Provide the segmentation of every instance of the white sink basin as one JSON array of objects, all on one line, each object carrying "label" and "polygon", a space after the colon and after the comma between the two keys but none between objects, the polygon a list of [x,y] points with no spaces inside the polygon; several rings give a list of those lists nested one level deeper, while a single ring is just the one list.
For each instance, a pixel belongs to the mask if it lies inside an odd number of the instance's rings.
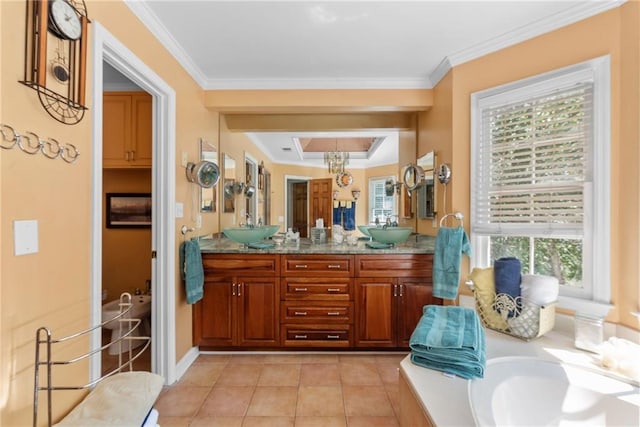
[{"label": "white sink basin", "polygon": [[578,367],[540,359],[523,357],[506,357],[488,360],[484,378],[471,380],[468,387],[470,406],[477,426],[640,426],[640,393],[638,388],[624,382]]}]

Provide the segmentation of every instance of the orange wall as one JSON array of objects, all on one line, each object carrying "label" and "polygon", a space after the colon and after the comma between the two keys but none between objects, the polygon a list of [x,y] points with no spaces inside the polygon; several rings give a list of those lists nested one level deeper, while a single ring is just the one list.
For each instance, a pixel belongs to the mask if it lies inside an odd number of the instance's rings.
[{"label": "orange wall", "polygon": [[[59,159],[50,160],[39,154],[30,156],[17,149],[0,151],[0,233],[1,237],[0,310],[1,341],[0,346],[0,425],[31,425],[34,335],[39,326],[48,326],[58,335],[88,327],[90,297],[91,211],[91,127],[91,97],[92,83],[90,66],[87,91],[89,112],[77,126],[63,125],[51,118],[40,105],[36,92],[17,82],[23,78],[24,59],[25,5],[24,1],[0,1],[0,49],[2,61],[0,71],[0,121],[14,127],[21,132],[29,131],[77,146],[81,154],[76,164],[68,164]],[[176,91],[176,154],[186,151],[191,159],[197,159],[198,139],[202,137],[218,145],[218,114],[204,108],[202,90],[166,50],[145,28],[124,3],[87,0],[87,8],[93,23],[99,22]],[[180,360],[191,346],[191,307],[185,303],[184,291],[176,269],[176,278],[170,282],[176,296],[176,360]],[[21,256],[13,256],[13,220],[36,219],[39,226],[39,253]],[[181,239],[179,229],[182,224],[195,225],[190,219],[189,187],[180,164],[180,155],[175,155],[176,199],[185,205],[185,218],[177,221],[174,231],[177,244]],[[54,418],[65,412],[79,396],[78,392],[56,393]],[[87,378],[87,366],[82,364],[67,376],[70,382],[84,382]]]},{"label": "orange wall", "polygon": [[637,2],[628,2],[621,7],[455,67],[434,90],[434,108],[421,116],[419,144],[419,153],[433,149],[439,152],[438,163],[447,162],[451,164],[453,175],[448,196],[447,210],[461,210],[468,219],[470,211],[470,95],[475,92],[573,64],[606,54],[611,54],[611,145],[611,284],[612,300],[615,306],[607,319],[639,329],[638,320],[629,313],[638,310],[640,274],[638,270],[640,217],[639,213],[638,172],[638,57],[640,53],[638,30],[640,19]]},{"label": "orange wall", "polygon": [[[434,151],[436,155],[436,167],[443,163],[449,163],[453,157],[452,152],[453,114],[452,102],[453,72],[449,72],[445,75],[434,89],[434,106],[427,112],[420,113],[418,120],[418,143],[417,158],[421,157],[430,151]],[[444,204],[445,200],[444,193],[445,187],[436,182],[436,221],[443,216],[445,212],[450,212],[461,209],[459,207],[451,204],[451,186],[447,185],[446,207]],[[433,221],[428,219],[417,219],[417,231],[424,234],[435,236],[437,232],[437,227],[433,227]],[[455,180],[459,180],[459,176],[454,175]]]}]

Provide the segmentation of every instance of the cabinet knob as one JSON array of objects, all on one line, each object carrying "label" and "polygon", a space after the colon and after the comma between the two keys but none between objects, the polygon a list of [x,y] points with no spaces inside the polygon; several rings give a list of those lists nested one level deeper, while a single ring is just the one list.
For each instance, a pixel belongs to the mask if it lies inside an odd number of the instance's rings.
[{"label": "cabinet knob", "polygon": [[402,297],[403,297],[403,289],[404,285],[399,285],[399,289],[400,291],[399,296]]},{"label": "cabinet knob", "polygon": [[398,285],[394,285],[393,292],[393,296],[396,297],[398,296],[397,289]]},{"label": "cabinet knob", "polygon": [[337,269],[341,268],[341,265],[337,264],[339,265],[329,264],[327,267],[330,269]]},{"label": "cabinet knob", "polygon": [[232,296],[236,296],[236,284],[234,283],[232,283]]},{"label": "cabinet knob", "polygon": [[243,284],[244,283],[239,283],[237,289],[237,296],[241,296],[241,291]]},{"label": "cabinet knob", "polygon": [[298,311],[294,312],[294,315],[297,316],[306,316],[307,314],[307,312],[296,312]]},{"label": "cabinet knob", "polygon": [[327,315],[330,316],[338,316],[342,313],[338,312],[327,312]]},{"label": "cabinet knob", "polygon": [[305,269],[309,267],[305,264],[296,264],[295,267],[297,269]]},{"label": "cabinet knob", "polygon": [[327,339],[338,339],[341,337],[338,335],[327,335]]},{"label": "cabinet knob", "polygon": [[294,338],[297,339],[307,339],[307,335],[295,335]]},{"label": "cabinet knob", "polygon": [[328,287],[327,292],[340,292],[340,289],[338,288],[329,288]]},{"label": "cabinet knob", "polygon": [[306,288],[294,288],[295,292],[307,292],[308,289]]}]

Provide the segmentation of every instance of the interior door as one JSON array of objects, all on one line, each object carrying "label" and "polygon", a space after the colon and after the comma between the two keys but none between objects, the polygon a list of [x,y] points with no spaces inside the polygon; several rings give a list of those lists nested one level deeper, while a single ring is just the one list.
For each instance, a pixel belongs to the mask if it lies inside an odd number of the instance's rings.
[{"label": "interior door", "polygon": [[311,214],[310,216],[311,222],[315,224],[315,221],[320,218],[323,218],[325,227],[329,227],[327,237],[331,237],[332,213],[332,188],[333,178],[326,178],[324,179],[315,179],[310,181],[310,206]]},{"label": "interior door", "polygon": [[307,182],[301,182],[292,184],[293,198],[294,201],[293,206],[293,227],[297,229],[300,233],[300,237],[304,238],[308,237],[308,227],[309,221],[308,217],[307,198],[308,194],[307,187]]}]

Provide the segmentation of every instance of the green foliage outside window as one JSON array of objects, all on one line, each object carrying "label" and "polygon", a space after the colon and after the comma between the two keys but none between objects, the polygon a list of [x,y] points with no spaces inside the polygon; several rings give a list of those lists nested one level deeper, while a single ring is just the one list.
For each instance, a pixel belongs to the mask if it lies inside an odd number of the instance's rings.
[{"label": "green foliage outside window", "polygon": [[[539,274],[557,277],[561,285],[576,287],[582,287],[582,240],[577,239],[538,238],[522,236],[492,236],[490,240],[490,259],[495,260],[502,257],[516,257],[522,262],[522,274]],[[531,258],[531,252],[533,252],[533,264]],[[530,250],[533,244],[533,251]]]}]

